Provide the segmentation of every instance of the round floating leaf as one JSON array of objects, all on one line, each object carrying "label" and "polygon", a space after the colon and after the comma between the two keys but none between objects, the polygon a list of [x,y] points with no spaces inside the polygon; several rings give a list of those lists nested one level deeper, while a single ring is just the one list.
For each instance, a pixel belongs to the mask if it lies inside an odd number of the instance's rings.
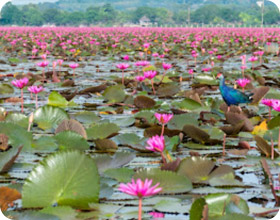
[{"label": "round floating leaf", "polygon": [[218,194],[211,194],[204,197],[209,208],[209,217],[215,217],[222,216],[225,214],[237,213],[242,214],[248,215],[249,213],[249,208],[245,200],[236,195],[220,193]]},{"label": "round floating leaf", "polygon": [[172,105],[178,107],[179,109],[186,110],[193,110],[197,109],[201,107],[201,104],[199,102],[193,101],[195,100],[188,98],[186,98],[180,102],[177,101],[172,103]]},{"label": "round floating leaf", "polygon": [[125,97],[125,93],[123,89],[123,86],[121,85],[113,85],[115,86],[111,86],[107,88],[106,88],[103,94],[103,97],[111,103],[119,103],[124,101]]},{"label": "round floating leaf", "polygon": [[28,127],[29,121],[28,117],[23,114],[19,113],[9,113],[4,121],[9,122],[20,125],[22,127],[27,129]]},{"label": "round floating leaf", "polygon": [[112,121],[114,123],[118,125],[118,126],[125,127],[133,125],[135,121],[135,118],[133,117],[127,117],[127,116],[124,118],[118,118]]},{"label": "round floating leaf", "polygon": [[268,123],[267,125],[270,130],[280,126],[280,116],[275,116],[277,117],[272,118]]},{"label": "round floating leaf", "polygon": [[137,135],[134,133],[124,133],[126,134],[121,134],[117,136],[116,137],[116,138],[119,143],[119,144],[123,145],[127,145],[131,146],[132,145],[139,144],[141,142],[141,138]]},{"label": "round floating leaf", "polygon": [[33,140],[32,146],[35,150],[40,151],[53,151],[57,149],[58,147],[57,143],[54,137],[52,136],[41,136],[41,137],[34,141]]},{"label": "round floating leaf", "polygon": [[90,146],[89,145],[87,141],[80,135],[75,132],[71,131],[64,131],[59,133],[54,137],[57,142],[59,149],[63,150],[68,149],[87,150],[88,150]]},{"label": "round floating leaf", "polygon": [[199,198],[195,200],[192,205],[190,211],[190,219],[193,220],[201,220],[203,216],[203,211],[206,204],[207,206],[207,204],[204,198]]},{"label": "round floating leaf", "polygon": [[184,204],[182,204],[182,200],[181,199],[173,198],[162,198],[161,201],[157,202],[154,207],[158,212],[178,213],[188,213],[189,206]]},{"label": "round floating leaf", "polygon": [[64,97],[56,91],[53,91],[49,96],[48,101],[48,105],[52,106],[61,107],[72,106],[76,104],[73,101],[69,102],[67,101],[65,97]]},{"label": "round floating leaf", "polygon": [[45,207],[52,206],[56,204],[61,205],[67,205],[79,208],[88,208],[88,204],[91,203],[97,202],[99,198],[99,176],[96,164],[92,158],[78,151],[63,151],[52,155],[43,160],[42,162],[33,169],[24,184],[22,192],[22,203],[24,208],[41,207]]},{"label": "round floating leaf", "polygon": [[9,151],[1,152],[0,153],[0,174],[3,173],[7,172],[12,166],[14,162],[18,156],[22,149],[22,145],[21,147],[12,147],[14,148],[7,150]]},{"label": "round floating leaf", "polygon": [[63,120],[58,126],[55,132],[56,134],[61,132],[63,131],[67,131],[69,130],[75,132],[80,135],[86,139],[87,139],[87,136],[86,131],[83,126],[82,124],[77,121],[73,119],[67,120]]},{"label": "round floating leaf", "polygon": [[137,96],[134,100],[134,105],[138,108],[153,108],[156,104],[156,102],[152,99],[146,96],[142,96],[141,94],[141,96]]},{"label": "round floating leaf", "polygon": [[34,122],[38,124],[39,128],[43,129],[44,130],[50,129],[57,126],[59,124],[64,120],[69,118],[68,114],[62,109],[58,107],[55,107],[47,105],[37,109],[34,114]]},{"label": "round floating leaf", "polygon": [[102,139],[107,138],[112,135],[115,134],[117,134],[120,129],[116,124],[112,123],[105,123],[101,124],[96,124],[92,126],[86,130],[87,132],[88,139]]},{"label": "round floating leaf", "polygon": [[183,128],[183,132],[188,136],[193,139],[203,144],[209,141],[210,137],[210,135],[208,133],[201,129],[195,126],[191,125],[185,125]]},{"label": "round floating leaf", "polygon": [[215,166],[215,163],[208,159],[199,157],[193,157],[189,158],[186,158],[183,160],[181,162],[178,169],[177,173],[178,173],[187,177],[191,179],[192,182],[197,183],[207,183],[209,179],[209,175]]},{"label": "round floating leaf", "polygon": [[157,89],[157,93],[159,97],[172,97],[177,94],[180,90],[180,85],[176,83],[168,83],[166,84],[161,84],[159,88]]},{"label": "round floating leaf", "polygon": [[76,220],[76,217],[75,217],[77,214],[75,210],[68,206],[59,206],[57,207],[47,207],[39,211],[41,213],[52,215],[59,217],[60,220]]},{"label": "round floating leaf", "polygon": [[[265,155],[267,157],[271,157],[271,147],[267,142],[266,140],[261,137],[257,135],[254,138],[256,142],[256,144],[258,148],[261,152],[261,154]],[[274,157],[278,157],[279,155],[274,149]]]},{"label": "round floating leaf", "polygon": [[218,220],[254,220],[254,218],[246,215],[235,213],[231,213],[233,214],[228,214],[223,216],[219,218],[216,219]]},{"label": "round floating leaf", "polygon": [[82,111],[84,112],[79,112],[75,114],[74,113],[74,118],[80,122],[86,124],[90,124],[94,122],[96,123],[97,122],[101,120],[102,119],[95,114],[95,113],[87,111]]},{"label": "round floating leaf", "polygon": [[9,94],[14,93],[14,89],[11,85],[7,84],[0,84],[0,94]]},{"label": "round floating leaf", "polygon": [[198,121],[199,115],[195,113],[185,113],[187,114],[174,115],[173,117],[168,124],[168,127],[171,129],[177,129],[182,130],[184,126],[184,125],[189,124],[198,126]]},{"label": "round floating leaf", "polygon": [[147,177],[147,179],[152,179],[153,181],[153,185],[157,183],[161,183],[160,184],[159,186],[163,188],[162,193],[181,193],[190,191],[192,188],[192,184],[190,180],[186,177],[170,171],[162,170],[156,168],[153,168],[149,169],[144,169],[137,172],[133,177],[134,179],[138,179],[139,178],[144,181]]},{"label": "round floating leaf", "polygon": [[56,216],[47,214],[41,213],[37,211],[25,211],[23,212],[8,212],[7,211],[6,216],[11,216],[14,218],[12,219],[29,220],[62,220]]},{"label": "round floating leaf", "polygon": [[99,93],[106,89],[107,87],[107,85],[105,84],[100,84],[102,85],[87,88],[81,91],[80,90],[80,94],[84,94],[95,93]]},{"label": "round floating leaf", "polygon": [[23,145],[24,148],[22,149],[26,150],[31,148],[32,136],[32,134],[31,133],[26,131],[27,130],[18,125],[12,123],[4,122],[0,122],[0,134],[2,134],[2,133],[8,136],[10,144],[14,147],[18,147]]},{"label": "round floating leaf", "polygon": [[95,140],[96,148],[98,150],[114,150],[118,149],[118,147],[115,142],[109,139],[97,139],[99,140]]},{"label": "round floating leaf", "polygon": [[111,178],[115,179],[120,182],[126,182],[124,183],[130,182],[134,173],[135,172],[131,169],[127,168],[115,168],[117,169],[111,168],[113,169],[109,169],[104,172],[105,175]]},{"label": "round floating leaf", "polygon": [[98,167],[98,171],[101,173],[111,168],[117,168],[122,166],[128,163],[135,158],[136,155],[134,153],[126,152],[117,152],[112,157],[108,155],[99,155],[94,157],[94,159]]},{"label": "round floating leaf", "polygon": [[218,83],[216,79],[211,75],[207,75],[199,74],[201,75],[196,75],[195,78],[195,82],[200,84],[211,85],[217,85]]}]

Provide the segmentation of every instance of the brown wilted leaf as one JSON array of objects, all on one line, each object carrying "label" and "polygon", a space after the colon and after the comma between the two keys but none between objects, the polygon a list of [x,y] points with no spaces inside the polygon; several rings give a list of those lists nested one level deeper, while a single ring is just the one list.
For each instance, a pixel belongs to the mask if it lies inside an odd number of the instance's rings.
[{"label": "brown wilted leaf", "polygon": [[96,149],[99,150],[105,150],[114,149],[118,149],[118,147],[115,142],[109,139],[99,139],[101,140],[96,140],[94,141],[96,145]]},{"label": "brown wilted leaf", "polygon": [[21,98],[16,97],[12,97],[7,99],[4,101],[7,103],[16,103],[21,102]]},{"label": "brown wilted leaf", "polygon": [[269,87],[261,86],[263,87],[256,88],[252,90],[252,92],[254,95],[252,96],[253,102],[252,100],[252,104],[256,104],[259,103],[260,100],[266,95],[269,90]]},{"label": "brown wilted leaf", "polygon": [[8,136],[4,134],[0,134],[0,150],[1,150],[5,151],[8,147],[8,143],[9,137]]},{"label": "brown wilted leaf", "polygon": [[[144,137],[152,137],[156,135],[161,135],[161,129],[163,129],[159,126],[151,126],[153,127],[146,128],[144,132]],[[172,137],[180,134],[181,131],[179,130],[173,130],[166,128],[164,130],[164,135],[169,136],[167,137]]]},{"label": "brown wilted leaf", "polygon": [[73,131],[79,134],[86,139],[87,139],[87,135],[86,131],[81,123],[73,119],[68,120],[67,118],[60,123],[55,132],[55,134],[65,131],[69,131],[67,130]]},{"label": "brown wilted leaf", "polygon": [[21,194],[15,189],[12,189],[8,187],[0,187],[0,207],[1,211],[6,211],[9,207],[9,205],[12,205],[14,201],[21,198]]},{"label": "brown wilted leaf", "polygon": [[91,87],[85,89],[79,92],[79,94],[84,94],[95,93],[99,93],[103,91],[107,88],[107,85],[106,84],[102,84],[102,85]]},{"label": "brown wilted leaf", "polygon": [[180,157],[179,159],[178,157],[177,159],[171,162],[164,164],[161,166],[161,170],[167,170],[171,171],[176,172],[177,169],[181,161]]},{"label": "brown wilted leaf", "polygon": [[137,96],[134,100],[134,105],[139,108],[151,108],[155,106],[156,102],[152,99],[146,96]]},{"label": "brown wilted leaf", "polygon": [[210,135],[208,133],[201,129],[195,126],[191,125],[185,125],[183,128],[183,132],[189,137],[203,144],[209,141],[210,137]]},{"label": "brown wilted leaf", "polygon": [[245,115],[237,113],[230,112],[226,112],[228,113],[225,113],[227,123],[234,125],[238,124],[239,122],[244,121],[244,125],[242,129],[242,131],[249,132],[253,131],[254,127],[252,123]]}]

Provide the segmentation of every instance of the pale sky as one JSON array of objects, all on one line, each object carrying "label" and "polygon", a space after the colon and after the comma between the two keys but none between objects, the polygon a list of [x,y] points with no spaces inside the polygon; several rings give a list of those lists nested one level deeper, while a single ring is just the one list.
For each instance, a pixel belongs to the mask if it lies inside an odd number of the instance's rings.
[{"label": "pale sky", "polygon": [[[59,0],[12,0],[10,1],[14,4],[24,4],[33,3],[48,2],[55,2]],[[6,0],[0,0],[1,4],[0,2],[1,5],[2,1],[4,2]]]}]

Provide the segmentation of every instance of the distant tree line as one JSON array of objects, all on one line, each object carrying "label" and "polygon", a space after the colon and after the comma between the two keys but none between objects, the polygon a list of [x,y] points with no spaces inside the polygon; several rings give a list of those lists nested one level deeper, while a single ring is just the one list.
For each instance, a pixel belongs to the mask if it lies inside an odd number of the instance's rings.
[{"label": "distant tree line", "polygon": [[[140,19],[146,16],[152,24],[161,25],[186,25],[190,16],[191,23],[218,24],[226,24],[230,23],[250,25],[259,25],[261,22],[261,9],[257,6],[245,8],[237,5],[203,5],[203,6],[191,11],[189,16],[189,11],[185,9],[174,11],[169,10],[165,8],[139,7],[133,10],[120,11],[114,9],[109,3],[99,7],[89,7],[84,11],[76,11],[72,12],[60,10],[56,8],[41,8],[35,4],[30,4],[19,7],[9,2],[2,9],[0,23],[2,25],[15,25],[38,26],[46,24],[54,24],[57,26],[68,26],[91,25],[102,25],[106,26],[130,24],[138,24]],[[276,24],[280,22],[280,15],[278,9],[272,6],[265,6],[264,21],[265,24]]]}]

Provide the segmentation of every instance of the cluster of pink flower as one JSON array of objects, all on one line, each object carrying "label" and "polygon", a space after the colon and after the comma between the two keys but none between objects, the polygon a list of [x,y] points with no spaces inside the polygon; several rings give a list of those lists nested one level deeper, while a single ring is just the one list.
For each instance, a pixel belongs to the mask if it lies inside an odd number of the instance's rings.
[{"label": "cluster of pink flower", "polygon": [[280,112],[280,100],[276,99],[263,99],[262,98],[261,103],[275,110],[276,111]]}]

